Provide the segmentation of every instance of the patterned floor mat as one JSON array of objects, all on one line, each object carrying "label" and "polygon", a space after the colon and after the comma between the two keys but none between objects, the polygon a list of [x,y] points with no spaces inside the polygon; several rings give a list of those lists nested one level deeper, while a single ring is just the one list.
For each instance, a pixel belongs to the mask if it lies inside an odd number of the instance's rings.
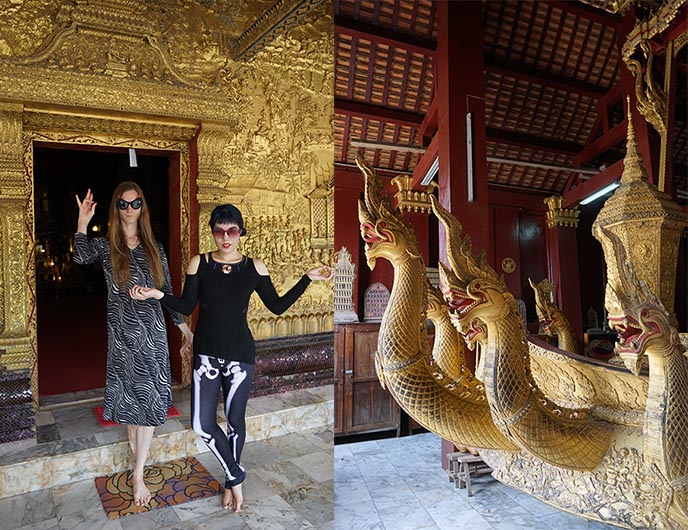
[{"label": "patterned floor mat", "polygon": [[139,513],[216,495],[222,492],[222,487],[206,469],[202,464],[193,457],[188,457],[170,462],[147,466],[144,472],[144,480],[152,496],[150,503],[146,506],[139,507],[134,504],[130,470],[124,471],[108,476],[96,477],[95,482],[104,510],[111,520],[132,513]]}]

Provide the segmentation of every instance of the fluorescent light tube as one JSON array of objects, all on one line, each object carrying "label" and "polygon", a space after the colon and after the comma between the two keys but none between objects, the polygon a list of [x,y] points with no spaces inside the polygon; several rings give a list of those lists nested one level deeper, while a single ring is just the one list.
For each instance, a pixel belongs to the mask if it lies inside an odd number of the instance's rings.
[{"label": "fluorescent light tube", "polygon": [[472,114],[467,112],[466,119],[466,141],[467,163],[467,199],[469,203],[472,203],[474,199],[473,164],[473,153],[472,151],[473,147],[472,140]]},{"label": "fluorescent light tube", "polygon": [[620,186],[619,182],[615,182],[599,190],[580,201],[580,205],[585,205],[591,202],[613,190]]},{"label": "fluorescent light tube", "polygon": [[426,186],[434,179],[438,172],[439,166],[439,161],[438,157],[435,157],[434,161],[421,181],[421,185]]}]

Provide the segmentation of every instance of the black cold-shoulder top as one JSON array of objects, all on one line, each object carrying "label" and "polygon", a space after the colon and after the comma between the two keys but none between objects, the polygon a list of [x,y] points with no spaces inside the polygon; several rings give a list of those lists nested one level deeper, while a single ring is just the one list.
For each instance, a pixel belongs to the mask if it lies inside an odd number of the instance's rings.
[{"label": "black cold-shoulder top", "polygon": [[231,265],[231,273],[222,272],[224,264],[214,261],[211,254],[205,254],[201,256],[197,274],[187,274],[184,288],[181,298],[167,294],[160,300],[166,306],[187,315],[192,313],[197,303],[200,304],[199,317],[194,336],[194,354],[204,354],[229,360],[255,364],[255,343],[247,322],[247,310],[251,294],[256,291],[264,304],[273,313],[280,314],[287,310],[303,293],[312,280],[304,274],[298,282],[282,296],[278,295],[270,277],[261,275],[257,272],[252,258],[245,257],[240,263]]}]

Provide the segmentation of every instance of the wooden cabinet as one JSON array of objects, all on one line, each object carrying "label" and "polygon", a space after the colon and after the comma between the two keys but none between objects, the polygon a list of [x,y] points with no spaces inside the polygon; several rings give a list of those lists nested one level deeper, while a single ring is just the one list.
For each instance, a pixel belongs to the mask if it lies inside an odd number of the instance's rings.
[{"label": "wooden cabinet", "polygon": [[374,357],[377,346],[379,323],[335,325],[335,435],[346,435],[377,431],[399,429],[399,407],[390,394],[381,387],[375,370]]}]

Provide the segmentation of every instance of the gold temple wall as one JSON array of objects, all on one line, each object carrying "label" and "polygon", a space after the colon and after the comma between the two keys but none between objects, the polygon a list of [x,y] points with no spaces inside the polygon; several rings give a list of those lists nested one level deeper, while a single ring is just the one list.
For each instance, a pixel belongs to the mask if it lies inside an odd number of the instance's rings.
[{"label": "gold temple wall", "polygon": [[[278,7],[259,16],[272,2],[228,2],[211,10],[192,0],[82,0],[27,0],[0,4],[0,213],[0,322],[0,369],[31,369],[34,402],[37,398],[36,308],[34,251],[33,142],[173,151],[179,155],[179,213],[183,269],[193,254],[214,249],[207,222],[213,206],[230,201],[243,210],[249,235],[243,245],[248,254],[264,258],[278,291],[289,287],[307,270],[321,262],[331,264],[333,247],[332,148],[333,86],[333,25],[330,2],[295,0],[273,2]],[[317,283],[285,314],[277,318],[252,299],[250,324],[257,338],[333,330],[331,285]],[[256,41],[245,41],[228,22],[229,16],[257,19],[245,34]],[[200,248],[190,248],[191,231],[198,224]],[[190,218],[197,200],[198,219]]]}]

